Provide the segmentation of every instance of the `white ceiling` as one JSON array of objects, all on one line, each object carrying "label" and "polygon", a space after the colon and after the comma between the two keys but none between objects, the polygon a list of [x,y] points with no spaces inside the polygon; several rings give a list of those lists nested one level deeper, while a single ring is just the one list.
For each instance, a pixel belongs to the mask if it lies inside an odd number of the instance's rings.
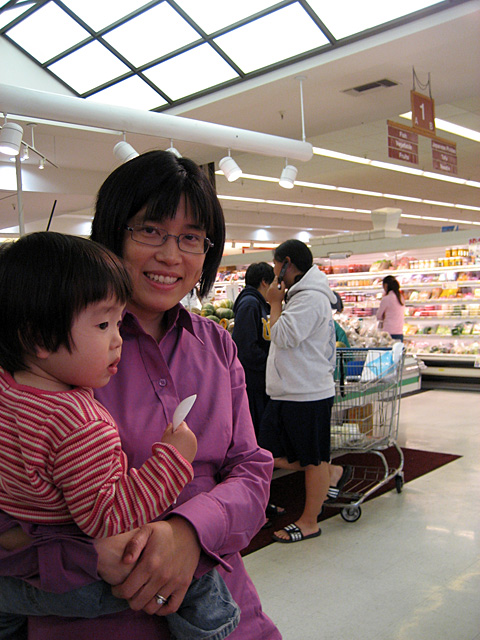
[{"label": "white ceiling", "polygon": [[[316,147],[392,163],[387,154],[387,119],[403,122],[398,115],[409,110],[413,67],[422,82],[430,76],[437,117],[480,131],[480,0],[471,0],[434,15],[357,42],[168,110],[168,113],[296,139],[302,137],[299,75],[304,75],[303,88],[306,139]],[[434,217],[442,220],[401,217],[400,228],[404,234],[436,233],[451,219],[463,221],[459,226],[479,237],[480,212],[451,206],[443,206],[296,186],[291,190],[281,189],[278,184],[245,179],[230,183],[217,174],[218,195],[297,203],[294,207],[271,203],[253,203],[222,200],[227,222],[228,240],[280,242],[304,230],[315,236],[372,228],[369,214],[334,210],[330,207],[370,210],[385,207],[400,207],[404,214]],[[35,146],[59,168],[47,164],[45,171],[37,171],[38,157],[22,164],[23,202],[27,232],[45,228],[55,200],[56,206],[50,229],[86,234],[97,189],[109,172],[118,166],[111,149],[121,136],[39,124],[34,128]],[[314,155],[311,161],[298,164],[298,181],[346,187],[476,207],[480,206],[479,189]],[[68,91],[5,40],[0,37],[0,82],[69,95]],[[13,164],[0,160],[0,231],[14,231],[18,223],[18,205]],[[438,135],[457,143],[458,177],[480,181],[480,143],[437,130]],[[284,159],[235,152],[235,158],[245,173],[279,178]],[[199,163],[215,162],[216,167],[226,150],[177,141],[175,147]],[[127,140],[140,152],[169,146],[170,140],[127,133]],[[398,86],[373,90],[354,97],[343,92],[349,88],[384,78],[392,79]],[[429,138],[420,138],[420,169],[432,170]],[[24,140],[30,144],[31,131],[24,121]],[[313,204],[327,207],[323,209],[308,208]],[[266,229],[260,238],[258,229]]]}]

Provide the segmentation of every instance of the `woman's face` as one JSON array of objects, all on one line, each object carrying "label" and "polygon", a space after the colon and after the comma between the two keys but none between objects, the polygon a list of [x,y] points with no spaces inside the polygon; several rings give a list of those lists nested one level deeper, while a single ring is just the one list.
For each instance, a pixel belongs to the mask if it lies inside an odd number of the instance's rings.
[{"label": "woman's face", "polygon": [[[133,286],[133,295],[128,307],[140,320],[155,317],[161,319],[164,312],[172,308],[193,288],[200,278],[206,254],[193,254],[180,251],[176,239],[170,236],[162,246],[151,246],[133,241],[129,231],[125,231],[123,258],[130,274]],[[205,232],[196,225],[186,205],[184,197],[182,196],[174,219],[166,219],[161,222],[144,220],[144,210],[140,211],[128,221],[128,226],[132,227],[139,224],[145,224],[164,230],[168,233],[176,236],[187,233],[193,233],[205,236]]]}]

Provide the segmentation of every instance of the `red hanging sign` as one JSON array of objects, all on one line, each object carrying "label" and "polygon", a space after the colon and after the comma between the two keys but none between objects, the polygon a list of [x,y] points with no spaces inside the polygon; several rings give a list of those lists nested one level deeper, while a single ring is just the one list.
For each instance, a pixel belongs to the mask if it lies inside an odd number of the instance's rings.
[{"label": "red hanging sign", "polygon": [[420,132],[427,132],[434,135],[435,133],[435,125],[434,102],[432,98],[425,96],[414,91],[411,91],[411,93],[412,126]]}]

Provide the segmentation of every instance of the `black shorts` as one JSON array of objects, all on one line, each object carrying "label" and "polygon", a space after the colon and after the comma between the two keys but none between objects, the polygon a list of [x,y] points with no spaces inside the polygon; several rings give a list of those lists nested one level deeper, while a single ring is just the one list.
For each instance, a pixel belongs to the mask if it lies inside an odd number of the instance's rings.
[{"label": "black shorts", "polygon": [[332,397],[323,400],[304,402],[283,401],[270,399],[263,415],[260,428],[259,441],[260,446],[270,451],[274,457],[282,457],[287,458],[288,462],[299,462],[301,466],[318,465],[323,461],[330,462],[330,430],[331,414],[334,398]]}]

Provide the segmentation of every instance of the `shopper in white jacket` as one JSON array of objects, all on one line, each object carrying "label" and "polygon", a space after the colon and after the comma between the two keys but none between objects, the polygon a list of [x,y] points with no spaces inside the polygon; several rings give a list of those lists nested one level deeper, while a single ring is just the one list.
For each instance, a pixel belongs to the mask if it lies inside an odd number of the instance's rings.
[{"label": "shopper in white jacket", "polygon": [[[330,485],[340,489],[348,479],[351,469],[330,464],[330,420],[335,391],[334,374],[336,361],[334,324],[331,309],[337,298],[330,288],[326,276],[314,265],[311,251],[303,242],[293,239],[280,244],[274,252],[274,269],[276,277],[266,295],[271,307],[271,344],[267,362],[266,387],[270,399],[264,414],[260,430],[260,444],[272,452],[277,468],[305,472],[306,499],[303,513],[297,521],[276,532],[272,537],[279,542],[295,542],[319,536],[321,532],[317,520]],[[284,297],[286,302],[282,311]]]}]

